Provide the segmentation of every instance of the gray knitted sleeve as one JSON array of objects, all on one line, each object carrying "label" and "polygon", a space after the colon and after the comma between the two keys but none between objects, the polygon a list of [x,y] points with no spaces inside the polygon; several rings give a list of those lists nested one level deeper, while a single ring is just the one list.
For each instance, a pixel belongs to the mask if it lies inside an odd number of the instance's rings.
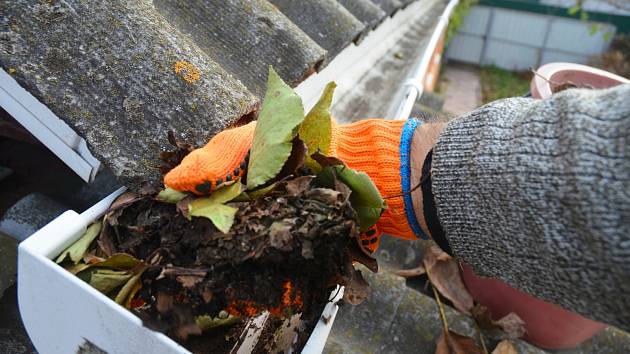
[{"label": "gray knitted sleeve", "polygon": [[511,285],[535,296],[597,320],[630,330],[630,84],[606,90],[567,90],[542,101],[524,98],[513,98],[493,102],[451,122],[442,133],[434,149],[433,174],[433,188],[438,216],[454,254],[472,266],[479,275],[499,278]]}]

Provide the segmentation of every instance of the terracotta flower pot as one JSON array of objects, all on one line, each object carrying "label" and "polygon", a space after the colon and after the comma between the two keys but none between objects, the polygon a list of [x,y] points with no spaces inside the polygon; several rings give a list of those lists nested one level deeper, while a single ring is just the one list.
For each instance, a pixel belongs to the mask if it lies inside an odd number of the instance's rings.
[{"label": "terracotta flower pot", "polygon": [[[525,321],[527,333],[524,339],[533,344],[546,349],[562,349],[574,347],[589,339],[605,328],[606,324],[594,321],[550,303],[538,299],[514,288],[501,281],[494,279],[482,278],[475,275],[470,267],[464,264],[462,274],[466,286],[476,301],[488,307],[495,321],[511,312],[515,313]],[[627,79],[602,70],[583,65],[568,63],[550,63],[540,67],[531,82],[531,92],[533,98],[542,99],[550,97],[558,86],[569,84],[580,87],[603,88],[614,86],[624,83],[630,83]]]},{"label": "terracotta flower pot", "polygon": [[465,285],[475,300],[481,304],[488,307],[495,321],[513,311],[524,321],[527,332],[524,339],[537,346],[547,349],[557,349],[572,348],[589,339],[607,326],[605,324],[591,320],[572,312],[566,310],[554,304],[543,301],[514,288],[499,280],[479,277],[475,275],[470,267],[464,263],[462,273]]},{"label": "terracotta flower pot", "polygon": [[610,87],[625,83],[630,83],[630,81],[622,77],[603,70],[584,65],[578,64],[558,62],[546,64],[540,67],[532,79],[530,86],[531,93],[533,98],[543,99],[549,97],[553,94],[555,88],[568,83],[573,84],[579,87],[604,88]]}]

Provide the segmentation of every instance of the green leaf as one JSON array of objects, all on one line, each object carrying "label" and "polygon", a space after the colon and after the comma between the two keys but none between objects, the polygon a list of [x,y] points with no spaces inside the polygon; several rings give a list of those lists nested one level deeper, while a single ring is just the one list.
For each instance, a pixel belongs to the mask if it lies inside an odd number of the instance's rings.
[{"label": "green leaf", "polygon": [[206,331],[214,328],[233,325],[239,322],[240,320],[239,318],[228,314],[223,311],[217,317],[213,317],[206,315],[197,316],[195,319],[196,323],[202,331]]},{"label": "green leaf", "polygon": [[247,188],[251,189],[264,184],[278,174],[291,153],[292,145],[292,140],[297,134],[297,128],[304,118],[303,106],[300,98],[289,86],[285,84],[270,65],[266,92],[262,107],[255,130],[248,169]]},{"label": "green leaf", "polygon": [[56,263],[61,263],[69,256],[72,261],[76,264],[80,261],[92,242],[99,234],[102,227],[102,222],[95,222],[87,228],[86,232],[74,243],[67,249],[61,253],[59,257],[57,258]]},{"label": "green leaf", "polygon": [[135,294],[134,290],[140,282],[141,277],[144,272],[148,267],[143,267],[130,278],[129,278],[125,284],[118,293],[115,298],[115,302],[122,305],[126,305],[129,301],[129,296]]},{"label": "green leaf", "polygon": [[277,187],[277,182],[275,182],[270,185],[250,192],[248,192],[248,196],[253,200],[263,196],[267,194]]},{"label": "green leaf", "polygon": [[199,198],[192,201],[189,206],[189,216],[205,217],[211,220],[216,227],[223,233],[227,233],[233,224],[235,215],[238,209],[223,204],[239,196],[242,191],[242,184],[238,182],[220,189],[214,192],[208,198]]},{"label": "green leaf", "polygon": [[126,283],[132,276],[133,274],[129,272],[125,271],[119,271],[107,269],[97,269],[92,272],[89,282],[90,285],[104,294],[109,294],[110,292]]},{"label": "green leaf", "polygon": [[357,213],[359,218],[360,231],[366,231],[378,221],[386,205],[378,190],[370,178],[366,173],[354,170],[344,166],[333,166],[328,168],[334,169],[338,178],[352,190],[350,197],[350,203]]},{"label": "green leaf", "polygon": [[129,254],[123,253],[118,253],[113,255],[106,260],[102,262],[94,264],[94,266],[99,267],[103,267],[121,269],[131,269],[137,266],[143,262],[134,257]]},{"label": "green leaf", "polygon": [[196,199],[192,201],[189,207],[189,212],[192,212],[193,207],[197,208],[201,207],[205,205],[216,204],[222,204],[230,201],[236,198],[242,193],[242,189],[243,185],[239,182],[221,188],[213,192],[210,196]]},{"label": "green leaf", "polygon": [[567,10],[567,13],[572,16],[576,15],[581,8],[577,3],[575,6],[573,6]]},{"label": "green leaf", "polygon": [[305,164],[314,171],[319,173],[321,166],[309,156],[319,150],[324,155],[328,154],[330,146],[332,130],[332,119],[330,111],[334,90],[336,87],[336,82],[329,82],[325,88],[319,100],[306,116],[303,123],[300,125],[299,134],[300,139],[306,144],[308,150]]},{"label": "green leaf", "polygon": [[583,11],[581,11],[580,14],[580,20],[583,21],[588,21],[589,17],[589,14],[587,12]]},{"label": "green leaf", "polygon": [[187,193],[180,192],[170,188],[168,187],[163,190],[159,192],[155,199],[159,201],[165,202],[168,203],[177,203],[188,195]]},{"label": "green leaf", "polygon": [[82,263],[76,264],[71,267],[67,269],[70,273],[76,274],[87,269],[94,267],[119,269],[126,270],[134,268],[143,262],[130,255],[125,253],[118,253],[113,255],[107,259],[101,262],[92,263],[88,264]]},{"label": "green leaf", "polygon": [[248,193],[246,192],[241,192],[238,196],[231,200],[233,202],[247,202],[251,201],[251,199]]},{"label": "green leaf", "polygon": [[211,205],[205,206],[190,212],[194,216],[205,217],[211,220],[216,227],[222,232],[225,233],[229,232],[231,227],[234,222],[235,215],[238,209],[236,208],[221,204],[215,204]]}]

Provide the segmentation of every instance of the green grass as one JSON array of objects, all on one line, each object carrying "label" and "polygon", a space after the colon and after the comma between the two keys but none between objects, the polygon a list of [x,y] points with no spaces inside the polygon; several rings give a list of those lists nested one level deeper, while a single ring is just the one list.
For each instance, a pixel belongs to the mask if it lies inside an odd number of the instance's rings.
[{"label": "green grass", "polygon": [[482,95],[482,99],[484,104],[498,99],[518,96],[522,96],[528,92],[530,87],[531,73],[523,72],[519,73],[505,70],[494,66],[483,66],[480,71]]}]

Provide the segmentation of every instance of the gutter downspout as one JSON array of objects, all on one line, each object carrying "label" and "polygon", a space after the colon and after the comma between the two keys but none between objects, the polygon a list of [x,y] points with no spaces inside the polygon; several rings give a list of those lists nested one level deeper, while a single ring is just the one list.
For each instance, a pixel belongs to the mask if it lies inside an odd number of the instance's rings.
[{"label": "gutter downspout", "polygon": [[393,119],[401,120],[405,120],[409,118],[415,102],[422,94],[424,90],[424,84],[425,74],[427,70],[441,36],[449,22],[449,19],[454,9],[458,4],[460,0],[450,0],[448,4],[441,15],[424,52],[411,76],[403,84],[406,88],[403,100],[401,101],[395,114]]}]

